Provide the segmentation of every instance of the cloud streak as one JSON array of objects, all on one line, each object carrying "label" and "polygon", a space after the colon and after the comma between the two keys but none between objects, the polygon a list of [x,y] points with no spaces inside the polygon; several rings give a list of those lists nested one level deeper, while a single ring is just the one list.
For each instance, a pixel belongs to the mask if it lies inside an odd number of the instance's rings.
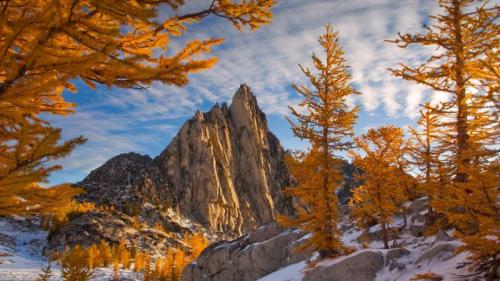
[{"label": "cloud streak", "polygon": [[[401,119],[416,118],[419,104],[428,96],[424,89],[390,76],[387,68],[396,66],[400,62],[414,62],[430,50],[402,50],[383,41],[395,37],[398,32],[412,32],[420,30],[429,13],[437,8],[432,1],[404,0],[317,0],[311,1],[285,0],[276,7],[272,23],[255,32],[238,33],[226,22],[220,19],[213,19],[193,26],[188,36],[172,43],[172,52],[190,38],[207,38],[208,34],[227,38],[223,44],[213,50],[213,54],[220,59],[215,67],[207,71],[191,75],[191,83],[184,88],[155,84],[147,91],[131,90],[112,90],[102,89],[90,99],[78,100],[78,113],[70,117],[54,119],[55,125],[63,128],[66,136],[70,137],[83,134],[91,141],[62,162],[68,169],[56,175],[51,181],[77,180],[86,173],[102,164],[108,158],[119,153],[131,151],[155,155],[167,144],[180,125],[198,109],[207,110],[215,102],[228,102],[241,83],[247,83],[256,95],[260,106],[266,114],[281,116],[289,113],[288,106],[298,103],[299,97],[290,87],[291,83],[301,84],[306,82],[297,65],[309,66],[312,52],[321,53],[316,37],[323,32],[325,23],[331,23],[340,33],[341,43],[345,50],[347,60],[352,72],[355,85],[363,94],[354,98],[350,102],[361,107],[363,116],[377,116],[389,119]],[[191,1],[186,10],[195,10],[206,5],[206,1]],[[373,126],[360,118],[359,128]],[[277,134],[281,138],[289,138],[290,134]]]}]

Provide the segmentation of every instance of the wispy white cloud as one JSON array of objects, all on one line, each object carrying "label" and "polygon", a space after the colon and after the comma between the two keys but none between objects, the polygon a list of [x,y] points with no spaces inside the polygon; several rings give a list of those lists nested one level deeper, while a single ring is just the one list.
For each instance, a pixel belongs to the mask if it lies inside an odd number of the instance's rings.
[{"label": "wispy white cloud", "polygon": [[[88,171],[99,166],[108,158],[121,152],[132,151],[153,154],[168,142],[180,124],[180,120],[190,117],[197,109],[204,109],[216,102],[228,102],[241,83],[247,83],[257,96],[259,104],[265,113],[281,116],[289,113],[288,106],[298,103],[300,97],[289,88],[291,83],[305,84],[305,78],[298,68],[297,64],[310,65],[312,51],[321,53],[316,37],[322,33],[326,23],[330,23],[340,32],[341,43],[345,50],[348,63],[351,67],[355,85],[363,94],[350,100],[350,104],[360,105],[363,114],[376,114],[392,118],[415,118],[419,103],[426,97],[422,88],[390,76],[387,68],[396,67],[399,62],[415,62],[430,50],[402,50],[383,40],[395,38],[398,32],[412,32],[422,28],[422,24],[431,10],[436,9],[434,1],[404,0],[316,0],[312,1],[284,0],[276,8],[272,23],[255,32],[238,33],[223,19],[215,19],[194,25],[187,37],[173,42],[171,51],[178,49],[185,41],[195,37],[207,38],[209,34],[227,38],[223,44],[212,51],[219,59],[218,64],[210,70],[192,75],[190,84],[184,88],[155,84],[148,91],[130,90],[114,90],[101,93],[98,100],[82,101],[77,114],[67,118],[57,119],[56,124],[64,128],[66,136],[85,135],[91,140],[62,163],[72,171]],[[195,10],[205,6],[207,1],[191,1],[181,12]],[[433,94],[432,100],[436,101],[441,98]],[[368,124],[360,124],[361,129]]]}]

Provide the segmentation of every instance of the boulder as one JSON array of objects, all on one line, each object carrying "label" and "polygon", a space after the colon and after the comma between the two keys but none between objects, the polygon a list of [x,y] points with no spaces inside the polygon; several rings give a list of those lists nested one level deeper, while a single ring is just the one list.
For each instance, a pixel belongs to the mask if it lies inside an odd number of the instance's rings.
[{"label": "boulder", "polygon": [[280,233],[284,231],[284,228],[277,223],[275,222],[274,222],[261,227],[260,227],[248,235],[248,239],[249,243],[256,243],[254,242],[264,241],[276,236]]},{"label": "boulder", "polygon": [[418,264],[426,262],[429,262],[430,260],[437,259],[442,260],[450,258],[453,254],[454,251],[457,247],[457,245],[452,243],[444,243],[436,246],[425,252],[417,259],[415,263]]},{"label": "boulder", "polygon": [[407,268],[406,267],[403,263],[396,261],[399,259],[404,256],[408,255],[412,252],[404,248],[395,248],[397,249],[392,249],[390,250],[386,253],[385,266],[389,265],[389,271],[391,271],[397,268],[400,272],[401,271]]},{"label": "boulder", "polygon": [[[365,242],[378,241],[382,241],[383,237],[382,230],[377,230],[372,232],[368,231],[365,231],[357,238],[358,242]],[[393,240],[398,239],[398,234],[394,231],[389,231],[388,234],[388,239],[389,241]]]},{"label": "boulder", "polygon": [[408,250],[404,248],[395,248],[397,249],[392,249],[387,252],[386,257],[386,265],[402,257],[410,254],[411,252]]},{"label": "boulder", "polygon": [[275,223],[270,223],[236,240],[219,242],[211,245],[201,253],[196,262],[186,267],[183,272],[182,279],[184,281],[252,281],[269,274],[287,265],[306,259],[311,252],[305,252],[297,253],[296,247],[302,243],[304,234],[297,230],[287,230],[283,231],[280,226]]},{"label": "boulder", "polygon": [[428,201],[427,198],[423,197],[423,198],[416,199],[410,203],[409,210],[411,214],[416,214],[426,210],[428,206],[427,205]]},{"label": "boulder", "polygon": [[425,225],[420,225],[416,224],[414,225],[410,225],[409,230],[412,235],[416,237],[418,237],[422,236],[427,229],[427,226]]},{"label": "boulder", "polygon": [[305,275],[302,281],[375,281],[376,273],[384,267],[384,258],[382,253],[374,251],[364,251],[353,255],[349,256],[334,264],[326,266],[318,266]]},{"label": "boulder", "polygon": [[436,234],[436,239],[435,237],[434,243],[442,242],[446,242],[450,241],[455,240],[454,238],[449,235],[448,234],[448,233],[442,230],[439,230]]}]

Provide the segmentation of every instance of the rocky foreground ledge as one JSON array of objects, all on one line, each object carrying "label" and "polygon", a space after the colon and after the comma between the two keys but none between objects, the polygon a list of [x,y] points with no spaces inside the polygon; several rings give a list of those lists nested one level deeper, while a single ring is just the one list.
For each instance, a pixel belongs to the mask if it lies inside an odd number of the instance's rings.
[{"label": "rocky foreground ledge", "polygon": [[[342,239],[345,244],[355,248],[355,252],[349,255],[322,261],[313,266],[308,265],[308,261],[316,257],[314,252],[297,253],[296,248],[310,236],[296,229],[284,229],[275,223],[268,224],[236,240],[220,242],[213,244],[203,251],[197,261],[187,266],[183,271],[182,281],[340,281],[368,281],[409,280],[417,274],[432,272],[447,280],[478,281],[471,277],[461,277],[468,274],[467,267],[464,263],[468,253],[455,254],[455,250],[460,245],[459,241],[453,239],[447,232],[441,231],[434,236],[424,237],[420,235],[425,229],[425,223],[426,201],[421,199],[408,204],[411,214],[408,219],[409,225],[404,227],[403,218],[397,217],[391,227],[400,231],[392,237],[393,249],[383,249],[379,226],[376,225],[367,230],[362,230],[347,223],[340,225],[344,232]],[[360,241],[365,241],[364,247]]]}]

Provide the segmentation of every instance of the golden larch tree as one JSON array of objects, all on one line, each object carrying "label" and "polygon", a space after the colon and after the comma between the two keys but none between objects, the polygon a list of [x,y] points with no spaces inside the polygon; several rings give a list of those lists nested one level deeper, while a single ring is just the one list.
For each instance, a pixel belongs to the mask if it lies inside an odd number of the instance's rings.
[{"label": "golden larch tree", "polygon": [[289,194],[296,198],[300,204],[296,204],[297,216],[288,218],[279,219],[284,225],[297,227],[312,233],[312,237],[303,245],[302,249],[309,248],[319,251],[320,258],[339,256],[349,252],[340,240],[340,232],[337,226],[339,218],[339,208],[336,192],[342,181],[342,176],[339,170],[340,159],[334,154],[351,148],[352,143],[349,139],[353,134],[353,126],[356,120],[358,109],[348,107],[347,99],[358,92],[352,88],[351,75],[344,59],[344,52],[339,44],[339,34],[328,24],[324,34],[320,36],[318,40],[325,53],[324,61],[314,54],[312,56],[313,65],[318,73],[313,73],[310,69],[299,66],[308,79],[312,87],[293,85],[294,89],[304,98],[299,105],[304,111],[290,107],[292,114],[296,121],[290,121],[294,133],[297,137],[309,141],[312,147],[311,151],[302,158],[290,164],[292,174],[298,179],[298,186],[288,189]]},{"label": "golden larch tree", "polygon": [[191,248],[189,254],[187,258],[191,260],[195,260],[204,249],[209,245],[209,241],[203,233],[195,233],[191,235],[187,235],[184,240],[185,243]]},{"label": "golden larch tree", "polygon": [[87,250],[78,245],[73,248],[69,249],[65,251],[61,259],[61,276],[64,281],[86,281],[90,280],[93,276],[94,272],[89,266],[87,262],[88,258],[88,254]]},{"label": "golden larch tree", "polygon": [[[445,124],[453,128],[453,147],[452,147],[456,181],[464,182],[468,179],[465,171],[472,160],[471,149],[471,139],[469,126],[472,107],[471,102],[474,97],[486,98],[493,85],[485,83],[490,79],[478,77],[478,72],[484,69],[483,65],[490,66],[498,72],[499,60],[492,67],[487,55],[500,44],[498,34],[500,30],[497,20],[500,7],[496,5],[492,7],[487,2],[478,7],[474,7],[474,0],[439,0],[440,7],[444,10],[443,14],[432,16],[433,23],[430,27],[426,26],[426,34],[400,34],[398,39],[391,41],[403,49],[413,45],[430,46],[437,49],[437,54],[430,57],[421,65],[414,67],[404,64],[398,69],[391,69],[392,75],[427,86],[436,91],[447,93],[450,100],[435,108],[441,116],[451,119]],[[478,79],[482,80],[486,87],[478,83]],[[498,83],[498,78],[491,78]]]},{"label": "golden larch tree", "polygon": [[400,34],[398,39],[391,41],[403,48],[413,45],[428,46],[438,50],[421,65],[415,67],[404,64],[398,69],[391,70],[395,76],[427,86],[436,91],[447,93],[449,99],[433,108],[442,120],[440,125],[445,132],[440,140],[442,148],[446,152],[440,157],[444,165],[444,172],[450,174],[449,182],[444,185],[446,194],[440,202],[435,202],[437,210],[445,214],[450,224],[457,230],[456,234],[466,242],[464,249],[471,251],[477,274],[492,276],[495,269],[500,263],[500,240],[498,204],[499,161],[498,156],[499,125],[498,120],[500,74],[499,76],[500,62],[498,58],[500,41],[500,29],[499,24],[500,6],[489,1],[480,2],[471,0],[439,0],[442,13],[431,17],[432,25],[426,27],[424,34]]},{"label": "golden larch tree", "polygon": [[99,261],[100,261],[99,265],[102,266],[106,267],[110,265],[112,261],[113,256],[112,254],[112,250],[110,246],[105,240],[101,240],[99,244]]},{"label": "golden larch tree", "polygon": [[239,31],[248,26],[252,31],[270,22],[272,17],[271,8],[276,4],[276,0],[250,0],[246,1],[214,0],[208,3],[206,9],[182,15],[177,10],[185,4],[184,0],[138,1],[88,0],[12,0],[0,2],[0,215],[13,214],[27,214],[45,211],[49,213],[54,202],[61,204],[80,192],[68,185],[62,185],[51,191],[41,188],[37,183],[46,181],[49,173],[62,167],[47,163],[65,156],[76,146],[86,141],[80,137],[60,143],[61,132],[40,118],[41,113],[63,115],[72,113],[74,104],[65,101],[62,94],[66,90],[77,92],[74,81],[81,80],[93,89],[98,84],[114,87],[143,89],[155,81],[169,85],[182,86],[188,84],[188,74],[208,69],[216,63],[216,57],[206,56],[212,47],[222,42],[221,38],[192,39],[176,50],[170,48],[172,39],[186,35],[188,26],[211,15],[230,21]]},{"label": "golden larch tree", "polygon": [[138,272],[141,271],[144,267],[144,254],[140,251],[135,255],[134,260],[134,265],[133,270],[134,272]]},{"label": "golden larch tree", "polygon": [[389,224],[392,222],[395,215],[404,213],[402,207],[403,203],[407,201],[408,197],[404,187],[407,182],[407,175],[398,166],[398,159],[408,151],[408,145],[404,138],[404,134],[402,129],[392,126],[384,126],[376,129],[369,129],[368,132],[360,137],[355,138],[355,143],[359,151],[351,150],[350,154],[353,159],[353,164],[362,171],[356,175],[357,179],[364,184],[353,191],[353,196],[350,202],[353,216],[358,224],[362,227],[366,228],[372,223],[376,223],[381,225],[382,235],[385,249],[389,247]]},{"label": "golden larch tree", "polygon": [[443,165],[441,164],[440,157],[443,151],[440,146],[440,140],[443,136],[439,115],[435,112],[428,101],[419,112],[420,117],[417,121],[417,127],[410,127],[410,132],[412,144],[409,152],[412,160],[412,164],[418,169],[419,173],[417,176],[419,191],[420,193],[428,196],[429,216],[431,219],[433,216],[433,210],[432,206],[435,198],[442,198],[444,195],[445,176],[442,169]]},{"label": "golden larch tree", "polygon": [[97,248],[96,244],[92,244],[88,249],[88,266],[91,270],[92,269],[98,266],[99,266],[99,257],[100,253],[98,248]]}]

